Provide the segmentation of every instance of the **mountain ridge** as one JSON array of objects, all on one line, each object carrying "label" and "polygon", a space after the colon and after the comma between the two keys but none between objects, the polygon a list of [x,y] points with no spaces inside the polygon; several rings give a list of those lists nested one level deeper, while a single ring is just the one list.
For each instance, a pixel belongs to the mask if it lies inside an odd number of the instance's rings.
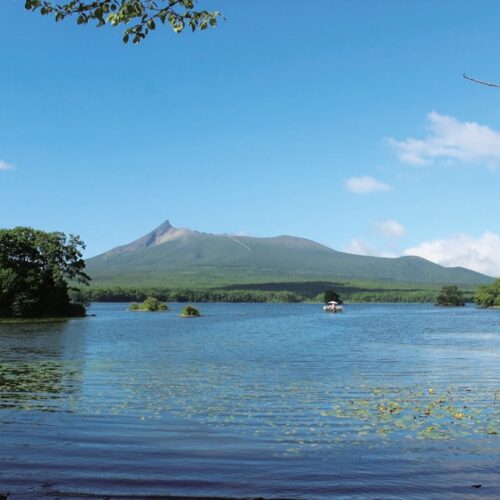
[{"label": "mountain ridge", "polygon": [[447,268],[417,256],[387,257],[364,256],[338,251],[309,239],[287,235],[263,237],[205,233],[186,228],[175,228],[168,219],[155,229],[128,244],[122,245],[87,260],[87,269],[94,282],[123,284],[127,283],[158,284],[174,280],[178,283],[197,283],[201,286],[230,285],[240,282],[283,281],[318,279],[351,279],[378,280],[411,283],[432,283],[476,285],[489,283],[494,279],[463,267]]}]

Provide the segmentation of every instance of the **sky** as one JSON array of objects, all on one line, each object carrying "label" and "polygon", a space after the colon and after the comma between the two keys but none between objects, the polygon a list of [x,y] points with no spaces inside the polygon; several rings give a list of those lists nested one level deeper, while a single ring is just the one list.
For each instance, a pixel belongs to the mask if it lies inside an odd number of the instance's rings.
[{"label": "sky", "polygon": [[0,20],[0,227],[30,226],[79,234],[87,245],[87,258],[139,237],[169,218],[173,225],[206,232],[261,236],[288,234],[312,239],[338,250],[381,256],[419,255],[447,266],[459,265],[500,277],[500,90],[466,81],[461,74],[500,83],[500,3],[495,1],[427,0],[314,0],[199,0],[199,8],[222,10],[226,18],[217,28],[198,33],[173,34],[166,28],[155,31],[139,46],[122,44],[121,28],[82,26],[67,20],[61,23],[24,11],[22,0],[2,0]]}]

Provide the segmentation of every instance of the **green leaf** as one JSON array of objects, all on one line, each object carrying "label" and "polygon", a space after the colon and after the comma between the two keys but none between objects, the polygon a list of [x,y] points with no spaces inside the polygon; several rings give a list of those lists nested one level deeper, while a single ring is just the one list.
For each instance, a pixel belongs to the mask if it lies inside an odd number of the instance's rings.
[{"label": "green leaf", "polygon": [[[188,25],[194,32],[197,28],[203,31],[210,27],[217,26],[217,17],[221,14],[217,11],[196,10],[197,0],[24,0],[24,8],[31,11],[39,10],[41,15],[53,14],[56,22],[60,22],[68,16],[74,17],[78,25],[87,24],[93,20],[98,28],[107,24],[114,26],[133,22],[132,28],[125,30],[122,37],[125,41],[126,35],[135,43],[139,43],[153,30],[157,28],[157,18],[162,24],[169,23],[174,32],[181,33]],[[110,12],[115,13],[111,17]]]}]

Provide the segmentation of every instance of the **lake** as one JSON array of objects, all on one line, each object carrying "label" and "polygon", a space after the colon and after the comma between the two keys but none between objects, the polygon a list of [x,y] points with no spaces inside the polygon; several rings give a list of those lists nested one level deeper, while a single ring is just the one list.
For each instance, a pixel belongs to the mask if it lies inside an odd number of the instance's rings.
[{"label": "lake", "polygon": [[180,304],[172,304],[167,313],[130,313],[126,304],[93,304],[88,312],[97,316],[54,323],[1,324],[0,334],[0,494],[10,492],[12,498],[119,496],[141,497],[159,495],[288,498],[437,498],[500,498],[500,311],[468,307],[447,309],[424,305],[351,304],[340,314],[326,314],[315,304],[199,304],[204,318],[179,318]]}]

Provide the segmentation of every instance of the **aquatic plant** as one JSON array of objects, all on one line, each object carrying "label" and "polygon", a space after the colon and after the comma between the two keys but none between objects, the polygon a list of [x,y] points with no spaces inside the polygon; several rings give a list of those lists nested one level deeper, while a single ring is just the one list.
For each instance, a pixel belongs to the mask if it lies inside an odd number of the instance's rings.
[{"label": "aquatic plant", "polygon": [[471,388],[450,388],[439,390],[430,387],[426,390],[418,388],[373,388],[367,398],[353,398],[346,401],[339,401],[332,405],[332,409],[322,411],[321,416],[339,419],[348,419],[354,422],[364,422],[369,430],[388,435],[402,432],[406,436],[423,439],[451,439],[476,433],[481,433],[493,435],[498,433],[498,414],[495,410],[496,393],[493,399],[493,404],[484,406],[484,401],[490,399],[482,393],[478,393]]}]

